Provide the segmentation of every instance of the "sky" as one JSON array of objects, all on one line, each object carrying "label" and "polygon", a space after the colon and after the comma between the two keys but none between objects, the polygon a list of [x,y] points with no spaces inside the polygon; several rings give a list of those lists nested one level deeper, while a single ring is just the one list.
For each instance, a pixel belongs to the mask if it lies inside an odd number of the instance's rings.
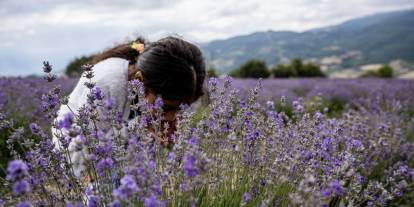
[{"label": "sky", "polygon": [[98,52],[137,35],[141,35],[152,41],[168,35],[175,35],[198,44],[204,43],[218,39],[224,39],[239,35],[249,34],[254,32],[271,30],[276,31],[285,30],[301,32],[310,29],[333,25],[355,18],[383,12],[394,11],[414,8],[414,0],[254,0],[212,0],[208,1],[186,0],[177,0],[173,1],[165,0],[74,0],[0,0],[0,76],[21,76],[41,73],[42,60],[49,60],[56,71],[62,71],[73,58]]}]

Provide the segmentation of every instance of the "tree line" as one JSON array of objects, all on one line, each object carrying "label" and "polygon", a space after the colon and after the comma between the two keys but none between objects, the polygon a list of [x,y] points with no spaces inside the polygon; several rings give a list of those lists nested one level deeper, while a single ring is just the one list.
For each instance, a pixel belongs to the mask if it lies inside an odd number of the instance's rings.
[{"label": "tree line", "polygon": [[245,78],[266,78],[270,76],[277,78],[283,78],[306,77],[327,77],[322,71],[319,65],[312,63],[306,63],[298,58],[294,58],[289,63],[285,64],[278,64],[271,68],[268,68],[265,62],[260,60],[250,60],[242,65],[237,69],[230,72],[230,75],[234,77]]},{"label": "tree line", "polygon": [[[316,64],[312,63],[304,63],[300,58],[296,58],[285,64],[279,64],[269,69],[264,61],[258,60],[250,60],[245,63],[238,68],[230,72],[231,76],[239,78],[267,78],[271,76],[275,78],[290,78],[313,77],[327,77],[327,75],[322,71],[320,66]],[[394,77],[394,70],[391,66],[387,65],[383,65],[378,69],[364,72],[359,75],[360,78],[390,78]],[[216,71],[214,67],[210,67],[207,72],[208,77],[216,77],[217,75]]]},{"label": "tree line", "polygon": [[386,78],[392,78],[394,75],[393,68],[391,66],[387,65],[384,65],[379,68],[380,69],[374,70],[370,70],[363,73],[359,76],[365,78],[365,77],[369,77]]},{"label": "tree line", "polygon": [[[327,76],[321,69],[319,65],[313,63],[307,62],[303,62],[300,58],[296,58],[285,64],[279,64],[269,68],[264,61],[255,59],[250,60],[241,65],[239,68],[232,70],[229,74],[230,76],[240,78],[266,78],[270,77],[281,78],[289,78],[312,77],[325,77]],[[91,61],[95,56],[92,55],[88,56],[83,56],[76,58],[70,62],[66,68],[65,73],[70,77],[79,77],[81,72],[80,69],[82,65],[87,63]],[[362,73],[359,77],[373,77],[386,78],[393,77],[393,68],[388,65],[384,65],[377,70],[369,71]],[[207,71],[207,77],[217,77],[218,75],[216,70],[214,66],[210,66]]]}]

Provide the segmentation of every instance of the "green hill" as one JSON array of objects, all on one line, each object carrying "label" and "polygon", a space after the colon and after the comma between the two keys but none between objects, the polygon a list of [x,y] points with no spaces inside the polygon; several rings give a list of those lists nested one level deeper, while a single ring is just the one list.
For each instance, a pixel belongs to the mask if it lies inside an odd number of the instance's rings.
[{"label": "green hill", "polygon": [[395,12],[379,14],[347,21],[339,25],[311,30],[300,33],[285,31],[275,31],[257,32],[249,35],[233,37],[229,39],[213,41],[206,44],[202,45],[202,49],[210,64],[212,64],[222,73],[226,73],[251,59],[259,59],[264,60],[267,64],[272,65],[286,62],[290,59],[297,58],[308,60],[324,65],[332,70],[339,70],[347,68],[354,68],[361,65],[379,63],[388,63],[393,60],[400,59],[409,62],[414,62],[414,10],[408,10]]}]

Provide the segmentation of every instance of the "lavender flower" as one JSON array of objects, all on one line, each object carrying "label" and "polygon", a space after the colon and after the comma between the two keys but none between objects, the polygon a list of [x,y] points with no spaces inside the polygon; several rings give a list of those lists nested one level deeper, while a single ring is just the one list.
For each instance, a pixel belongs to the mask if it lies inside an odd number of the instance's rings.
[{"label": "lavender flower", "polygon": [[102,159],[98,162],[97,167],[98,172],[101,174],[102,174],[105,169],[108,170],[110,170],[113,166],[113,160],[111,158],[107,157],[107,158]]},{"label": "lavender flower", "polygon": [[98,87],[95,87],[95,88],[92,93],[93,93],[95,99],[99,100],[103,100],[104,96],[104,94],[100,87],[96,86]]},{"label": "lavender flower", "polygon": [[38,134],[41,130],[41,128],[35,123],[31,123],[29,126],[31,130],[32,133],[34,134]]},{"label": "lavender flower", "polygon": [[14,160],[9,163],[7,170],[7,179],[14,181],[21,179],[27,176],[28,176],[28,168],[25,162],[24,162],[20,160]]},{"label": "lavender flower", "polygon": [[157,97],[154,104],[154,109],[159,110],[161,110],[163,105],[163,101],[161,97]]},{"label": "lavender flower", "polygon": [[144,205],[147,207],[154,207],[163,206],[162,203],[163,202],[158,201],[155,195],[151,195],[145,199]]},{"label": "lavender flower", "polygon": [[48,61],[43,61],[43,71],[46,73],[50,73],[52,71],[52,67]]},{"label": "lavender flower", "polygon": [[266,103],[268,110],[274,110],[274,102],[272,101],[267,101]]},{"label": "lavender flower", "polygon": [[74,202],[70,202],[66,204],[65,207],[83,207],[82,203],[81,202],[77,202],[73,203]]},{"label": "lavender flower", "polygon": [[196,165],[197,159],[194,155],[188,155],[185,157],[184,164],[184,171],[187,177],[193,177],[199,174],[199,170]]},{"label": "lavender flower", "polygon": [[32,204],[30,202],[24,201],[25,202],[21,202],[16,205],[16,207],[32,207]]},{"label": "lavender flower", "polygon": [[111,202],[109,206],[112,207],[122,207],[122,203],[118,200],[113,201],[112,204]]},{"label": "lavender flower", "polygon": [[252,199],[252,195],[248,192],[247,192],[243,194],[243,200],[244,202],[248,202]]},{"label": "lavender flower", "polygon": [[63,119],[58,121],[58,128],[60,129],[64,129],[69,130],[72,126],[72,125],[74,122],[74,114],[71,112],[69,112],[65,114]]},{"label": "lavender flower", "polygon": [[29,192],[30,192],[30,184],[25,180],[22,180],[15,182],[13,186],[13,192],[18,195],[23,194]]},{"label": "lavender flower", "polygon": [[106,99],[104,103],[105,103],[105,107],[108,111],[113,109],[113,108],[115,104],[115,100],[111,98],[107,98],[109,99]]},{"label": "lavender flower", "polygon": [[139,187],[138,187],[134,178],[132,175],[125,175],[121,180],[121,186],[113,192],[114,196],[118,199],[122,201],[122,200],[126,200],[130,198],[131,196],[139,191]]}]

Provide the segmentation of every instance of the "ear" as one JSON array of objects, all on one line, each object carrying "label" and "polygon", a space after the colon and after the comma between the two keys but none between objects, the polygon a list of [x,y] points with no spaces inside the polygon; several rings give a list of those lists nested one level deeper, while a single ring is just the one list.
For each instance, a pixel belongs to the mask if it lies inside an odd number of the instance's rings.
[{"label": "ear", "polygon": [[135,73],[135,78],[142,82],[143,82],[144,78],[142,73],[143,72],[139,71]]}]

